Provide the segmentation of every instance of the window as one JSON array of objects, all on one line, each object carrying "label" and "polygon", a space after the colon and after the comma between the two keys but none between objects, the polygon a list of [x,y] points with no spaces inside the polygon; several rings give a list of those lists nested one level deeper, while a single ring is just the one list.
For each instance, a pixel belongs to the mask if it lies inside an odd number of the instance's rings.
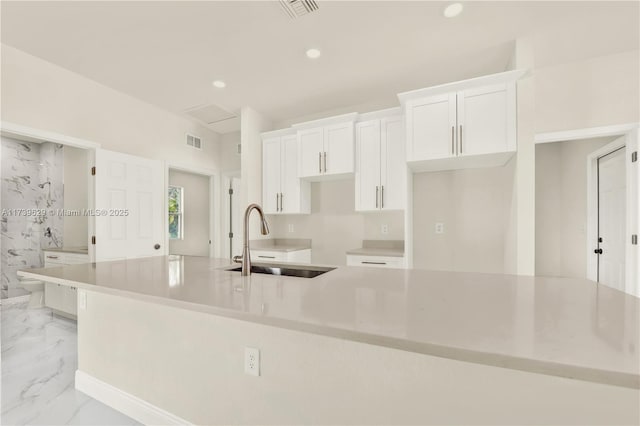
[{"label": "window", "polygon": [[168,204],[169,234],[170,239],[183,239],[183,187],[169,186],[168,193],[169,200]]}]

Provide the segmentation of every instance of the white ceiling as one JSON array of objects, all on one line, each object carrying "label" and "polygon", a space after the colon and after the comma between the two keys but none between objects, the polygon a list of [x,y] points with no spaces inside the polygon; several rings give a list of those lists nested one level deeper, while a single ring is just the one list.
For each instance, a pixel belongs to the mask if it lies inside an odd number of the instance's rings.
[{"label": "white ceiling", "polygon": [[[463,14],[453,19],[443,18],[443,2],[361,1],[321,2],[318,12],[293,20],[286,16],[277,1],[233,2],[21,2],[1,1],[2,42],[88,77],[120,91],[177,113],[212,103],[237,114],[241,106],[250,106],[279,122],[324,111],[371,103],[394,103],[396,93],[435,84],[503,70],[512,54],[513,40],[521,36],[534,35],[537,67],[635,49],[639,46],[639,2],[466,2]],[[240,127],[237,120],[211,126],[220,133],[236,130]],[[304,52],[310,47],[320,48],[323,56],[316,60],[307,59]],[[218,79],[228,83],[225,89],[215,89],[211,83]]]}]

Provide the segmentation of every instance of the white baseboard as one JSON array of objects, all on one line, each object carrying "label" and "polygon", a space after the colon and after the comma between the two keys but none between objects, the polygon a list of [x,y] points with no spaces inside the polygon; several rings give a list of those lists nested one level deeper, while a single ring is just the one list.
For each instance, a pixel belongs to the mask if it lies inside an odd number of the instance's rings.
[{"label": "white baseboard", "polygon": [[80,391],[114,409],[146,425],[190,425],[193,424],[149,403],[135,396],[121,390],[90,375],[79,370],[76,370],[75,377],[75,388]]}]

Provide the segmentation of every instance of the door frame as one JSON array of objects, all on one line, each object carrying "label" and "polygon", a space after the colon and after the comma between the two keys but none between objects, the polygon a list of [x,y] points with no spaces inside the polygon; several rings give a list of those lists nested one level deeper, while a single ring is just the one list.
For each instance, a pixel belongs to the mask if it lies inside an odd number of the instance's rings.
[{"label": "door frame", "polygon": [[209,177],[209,239],[211,242],[209,245],[209,258],[220,257],[223,242],[221,238],[215,238],[220,235],[220,222],[216,216],[215,212],[220,212],[220,197],[222,193],[220,186],[221,182],[219,171],[212,169],[200,168],[172,162],[164,161],[165,180],[165,192],[163,217],[164,229],[164,243],[167,248],[167,254],[169,254],[168,212],[168,198],[167,196],[169,184],[169,171],[170,169]]},{"label": "door frame", "polygon": [[[221,201],[221,210],[220,221],[219,221],[221,229],[221,258],[227,258],[228,254],[227,248],[228,234],[226,230],[226,226],[229,218],[228,199],[228,192],[229,182],[234,178],[241,179],[241,170],[233,170],[231,171],[226,171],[222,173],[221,184],[221,191],[220,195],[221,199],[224,198],[224,202]],[[242,236],[238,235],[239,239],[241,240]]]},{"label": "door frame", "polygon": [[638,151],[640,144],[640,123],[636,122],[555,132],[541,133],[535,135],[535,143],[549,143],[593,138],[597,137],[616,136],[621,137],[611,143],[589,155],[587,161],[587,206],[588,210],[587,229],[587,245],[586,249],[587,261],[587,279],[597,281],[597,259],[593,259],[593,242],[597,235],[597,212],[597,193],[597,173],[594,173],[594,161],[597,168],[597,158],[617,148],[625,146],[626,172],[626,198],[627,207],[626,211],[625,276],[625,292],[640,297],[640,245],[631,243],[631,235],[638,235],[640,231],[640,198],[638,193],[640,188],[640,161],[631,162],[631,154]]},{"label": "door frame", "polygon": [[[598,239],[599,223],[599,186],[598,171],[599,159],[622,148],[625,152],[623,156],[627,157],[626,141],[626,137],[620,137],[591,153],[587,157],[587,226],[586,233],[587,279],[594,281],[598,281],[598,271],[599,257],[594,254],[594,242]],[[625,235],[629,227],[629,210],[627,207],[627,219],[625,225]],[[628,250],[625,249],[625,267],[630,260]],[[629,196],[628,190],[625,195],[628,200]],[[625,170],[630,168],[625,165]],[[625,289],[628,283],[625,281]]]},{"label": "door frame", "polygon": [[[95,165],[95,154],[97,149],[101,148],[101,144],[90,140],[78,138],[42,129],[35,128],[11,122],[3,121],[0,124],[0,134],[4,137],[30,142],[38,143],[49,142],[86,150],[87,152],[87,167],[88,169]],[[95,262],[95,247],[91,242],[91,238],[95,233],[95,217],[88,215],[87,240],[88,255],[91,262]],[[88,209],[95,209],[95,190],[94,179],[87,178],[87,195]]]}]

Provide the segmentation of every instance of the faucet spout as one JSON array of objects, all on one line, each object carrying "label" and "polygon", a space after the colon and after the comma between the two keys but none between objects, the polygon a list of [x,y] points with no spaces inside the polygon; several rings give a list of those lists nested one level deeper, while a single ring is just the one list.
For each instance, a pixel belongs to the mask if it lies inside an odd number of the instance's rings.
[{"label": "faucet spout", "polygon": [[244,220],[244,236],[242,260],[242,267],[241,276],[247,276],[251,274],[251,263],[249,241],[249,221],[250,215],[253,210],[257,210],[259,214],[261,222],[261,234],[265,235],[269,234],[269,228],[262,209],[259,205],[254,203],[249,205],[245,211]]}]

